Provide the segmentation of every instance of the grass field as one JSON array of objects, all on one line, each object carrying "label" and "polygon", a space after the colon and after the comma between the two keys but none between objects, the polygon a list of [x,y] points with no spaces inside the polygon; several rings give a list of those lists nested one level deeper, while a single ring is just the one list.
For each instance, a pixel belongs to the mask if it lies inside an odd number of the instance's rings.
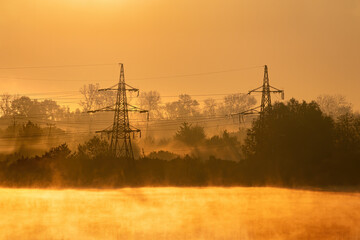
[{"label": "grass field", "polygon": [[323,192],[274,188],[237,188],[129,188],[113,190],[51,190],[29,189],[0,189],[0,239],[135,239],[288,239],[360,239],[360,193]]}]

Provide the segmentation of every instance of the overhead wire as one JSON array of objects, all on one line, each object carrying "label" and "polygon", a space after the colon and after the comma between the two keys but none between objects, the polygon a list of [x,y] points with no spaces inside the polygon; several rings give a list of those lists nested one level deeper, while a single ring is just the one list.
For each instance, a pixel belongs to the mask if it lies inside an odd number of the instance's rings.
[{"label": "overhead wire", "polygon": [[[177,129],[170,129],[167,127],[172,127],[179,124],[180,121],[187,120],[192,123],[203,123],[215,121],[218,121],[226,118],[222,117],[220,118],[212,117],[214,118],[202,119],[196,119],[198,120],[188,118],[168,120],[169,122],[154,123],[148,131],[172,131]],[[254,66],[250,67],[233,69],[219,71],[205,72],[189,74],[183,74],[163,76],[154,77],[138,78],[128,79],[131,80],[146,80],[155,79],[176,78],[198,76],[240,71],[243,70],[264,67],[262,66]],[[24,94],[22,95],[32,96],[53,95],[53,98],[35,98],[38,99],[52,99],[57,98],[57,101],[61,102],[61,99],[66,100],[77,100],[82,98],[75,97],[74,93],[78,93],[78,91],[61,91],[57,92],[52,92],[30,93]],[[116,65],[113,63],[106,63],[102,64],[94,64],[72,65],[61,65],[39,66],[6,67],[0,67],[0,70],[23,69],[30,69],[53,68],[78,67],[100,66],[111,65]],[[212,94],[186,94],[193,97],[218,96],[234,94],[246,94],[244,93],[216,93]],[[76,132],[56,133],[62,136],[72,134],[80,134],[83,132],[77,131]],[[82,123],[73,123],[65,122],[61,123],[57,121],[53,121],[59,125],[70,124],[68,125],[84,124]],[[7,79],[20,79],[37,80],[34,78],[22,78],[10,77]],[[216,124],[216,126],[206,126],[209,127],[216,127],[228,125],[234,125],[234,123],[229,124]],[[40,80],[55,81],[65,81],[60,79],[42,79]],[[160,96],[164,98],[177,97],[180,95],[168,95],[166,96]],[[91,131],[85,131],[84,134],[91,134]],[[76,103],[74,102],[68,101],[62,103]],[[144,120],[141,120],[143,123],[148,122]],[[156,127],[161,127],[161,129],[156,129]],[[134,122],[140,123],[140,121],[136,121]],[[8,78],[6,77],[0,77],[1,78]]]},{"label": "overhead wire", "polygon": [[[218,74],[232,72],[236,72],[246,70],[260,68],[264,66],[250,66],[252,67],[247,67],[231,69],[226,70],[212,71],[195,73],[185,74],[179,74],[163,76],[157,76],[137,78],[128,78],[126,79],[132,81],[135,80],[149,80],[162,79],[177,78],[188,77],[208,75]],[[53,68],[76,67],[98,66],[111,65],[115,65],[113,64],[88,64],[84,65],[65,65],[43,66],[38,66],[16,67],[0,67],[0,70],[11,69],[34,69],[39,68],[37,69],[46,68]],[[20,77],[4,76],[0,76],[0,78],[9,79],[33,80],[56,81],[89,81],[89,79],[62,79],[32,78]],[[100,79],[98,80],[92,80],[95,81],[113,81],[109,79]]]},{"label": "overhead wire", "polygon": [[[66,101],[68,102],[61,101],[58,99],[75,100],[81,100],[79,91],[61,91],[59,92],[50,92],[32,93],[28,93],[16,94],[19,95],[32,96],[37,99],[53,99],[57,100],[66,104],[79,104],[74,102]],[[254,66],[250,67],[246,67],[219,71],[205,72],[189,74],[183,74],[175,75],[163,76],[144,78],[134,78],[131,80],[138,80],[142,79],[144,80],[149,79],[172,78],[185,77],[205,75],[216,74],[222,73],[239,71],[249,69],[259,68],[263,66]],[[33,66],[11,67],[0,67],[0,69],[18,69],[37,68],[41,69],[42,68],[52,68],[75,67],[99,66],[110,65],[114,65],[114,63],[101,63],[99,64],[90,64],[68,65],[63,65],[41,66]],[[214,96],[229,95],[233,93],[216,93],[214,94],[191,94],[193,95],[187,94],[190,96],[199,97],[210,96]],[[39,98],[35,96],[47,95],[45,96],[54,95],[59,95],[62,94],[61,96],[53,97],[45,97]],[[160,96],[163,98],[170,98],[177,97],[181,94],[177,95]],[[63,81],[63,79],[43,79],[41,80],[58,81]],[[79,93],[74,95],[80,97],[74,97],[70,95],[72,93]],[[29,78],[29,80],[33,80],[36,78]],[[246,94],[244,93],[235,93],[238,94]],[[26,79],[25,77],[20,79]],[[0,77],[1,79],[5,77]],[[131,99],[132,97],[128,97]],[[142,96],[139,97],[142,98]],[[13,79],[15,78],[10,78]]]},{"label": "overhead wire", "polygon": [[[82,134],[84,135],[91,134],[95,134],[95,131],[91,131],[87,130],[88,131],[81,130],[83,131],[69,132],[54,132],[50,134],[46,133],[37,134],[33,134],[28,136],[23,136],[19,135],[15,136],[4,136],[0,137],[0,139],[15,139],[32,140],[36,139],[37,140],[42,137],[46,138],[50,137],[54,137],[54,139],[56,139],[55,136],[69,136]],[[167,129],[162,128],[160,129],[151,129],[147,131],[150,131],[154,132],[163,131],[171,131],[176,130],[179,128]],[[213,126],[207,126],[207,128],[212,128],[222,126],[235,125],[239,125],[236,123],[229,123],[225,124],[217,124]]]},{"label": "overhead wire", "polygon": [[94,64],[75,64],[57,65],[52,65],[34,66],[25,66],[7,67],[0,67],[0,70],[4,70],[21,69],[37,69],[56,68],[60,68],[85,67],[104,66],[117,65],[114,63],[98,63]]},{"label": "overhead wire", "polygon": [[251,66],[253,67],[248,67],[233,69],[217,71],[213,71],[197,73],[189,74],[170,75],[166,76],[149,77],[141,78],[131,78],[127,80],[152,80],[156,79],[173,78],[190,77],[195,76],[208,75],[224,73],[231,72],[235,72],[245,70],[259,68],[264,66]]}]

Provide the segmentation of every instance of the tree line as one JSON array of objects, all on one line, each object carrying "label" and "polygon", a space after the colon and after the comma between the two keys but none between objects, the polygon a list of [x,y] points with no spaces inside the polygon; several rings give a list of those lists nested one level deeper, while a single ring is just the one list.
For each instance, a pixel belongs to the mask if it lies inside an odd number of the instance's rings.
[{"label": "tree line", "polygon": [[[62,106],[50,98],[44,100],[32,99],[27,96],[21,96],[4,93],[0,96],[0,119],[22,119],[35,121],[42,120],[57,121],[70,118],[74,118],[82,116],[89,111],[98,109],[114,105],[116,100],[116,92],[112,91],[98,91],[100,87],[99,84],[89,84],[84,86],[79,90],[82,99],[78,103],[79,108],[72,110],[67,106]],[[205,99],[201,105],[198,100],[194,99],[188,94],[180,94],[176,101],[163,102],[160,93],[156,91],[150,91],[146,92],[142,92],[138,98],[128,95],[128,102],[136,105],[143,109],[149,110],[150,118],[154,120],[172,119],[188,117],[210,116],[211,117],[218,115],[224,116],[229,114],[243,111],[257,103],[253,96],[249,96],[245,94],[231,94],[224,96],[220,102],[212,98]]]},{"label": "tree line", "polygon": [[[141,92],[140,97],[129,96],[128,101],[138,106],[142,109],[149,110],[150,118],[154,120],[165,119],[171,119],[204,116],[212,117],[217,116],[224,116],[241,112],[255,106],[257,102],[254,97],[246,94],[239,93],[226,95],[220,99],[208,98],[202,101],[194,99],[189,94],[180,94],[177,100],[164,102],[159,92],[155,91]],[[0,119],[23,118],[26,120],[48,120],[55,121],[83,115],[88,111],[114,105],[116,98],[116,91],[98,91],[100,87],[99,84],[89,84],[83,86],[79,91],[82,97],[78,104],[79,108],[73,111],[67,106],[63,106],[50,98],[42,100],[32,99],[27,96],[21,96],[4,93],[0,95]],[[351,111],[351,106],[343,95],[323,95],[318,97],[316,101],[323,112],[335,117]]]},{"label": "tree line", "polygon": [[[188,94],[180,94],[176,101],[163,102],[160,93],[156,91],[141,92],[138,98],[132,96],[128,96],[128,101],[137,105],[142,109],[148,110],[151,119],[173,119],[181,117],[195,117],[203,115],[208,116],[223,115],[221,116],[243,111],[255,105],[257,100],[252,96],[244,94],[229,94],[223,97],[223,99],[219,102],[212,98],[205,99],[201,105],[198,100],[194,99]],[[84,86],[79,90],[84,99],[80,101],[80,105],[85,112],[91,110],[99,109],[107,106],[111,106],[115,104],[115,100],[116,92],[112,91],[99,91],[99,84],[89,84]]]},{"label": "tree line", "polygon": [[[239,140],[234,133],[225,132],[218,136],[207,137],[202,126],[185,123],[181,125],[172,140],[187,145],[192,149],[192,153],[185,156],[180,156],[169,151],[157,151],[141,157],[133,162],[126,159],[115,158],[108,152],[109,146],[108,141],[95,137],[78,146],[77,151],[71,151],[65,143],[48,151],[41,156],[30,157],[16,156],[6,156],[0,163],[0,184],[4,186],[28,187],[32,186],[49,187],[53,186],[64,187],[112,187],[135,186],[260,186],[268,185],[294,187],[313,186],[317,187],[334,186],[358,186],[360,182],[360,176],[358,172],[360,168],[360,115],[351,111],[341,111],[335,116],[334,111],[325,112],[316,101],[309,102],[292,100],[282,103],[276,103],[265,111],[261,116],[255,119],[248,131],[245,139]],[[213,151],[225,151],[221,159],[210,154],[202,155]],[[226,153],[231,153],[236,155],[236,161],[227,160]],[[338,104],[338,110],[344,107]]]}]

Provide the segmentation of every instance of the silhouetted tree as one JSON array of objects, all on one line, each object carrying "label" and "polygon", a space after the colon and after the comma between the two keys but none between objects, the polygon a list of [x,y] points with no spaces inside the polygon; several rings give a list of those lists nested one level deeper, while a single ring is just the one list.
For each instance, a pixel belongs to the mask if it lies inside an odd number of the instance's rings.
[{"label": "silhouetted tree", "polygon": [[82,106],[84,112],[85,111],[93,110],[95,107],[99,93],[98,91],[99,87],[99,84],[87,84],[89,85],[84,85],[80,90],[80,92],[83,96],[84,98],[85,99],[80,101],[80,106]]},{"label": "silhouetted tree", "polygon": [[256,104],[256,99],[252,96],[245,94],[231,94],[224,97],[224,100],[222,104],[220,104],[218,110],[221,115],[227,115],[229,114],[241,112],[250,108]]},{"label": "silhouetted tree", "polygon": [[350,113],[342,115],[337,119],[335,127],[335,144],[334,155],[331,163],[333,168],[332,174],[327,181],[337,185],[353,185],[359,183],[359,178],[358,169],[360,169],[360,117]]},{"label": "silhouetted tree", "polygon": [[184,122],[180,127],[175,136],[175,139],[188,145],[193,145],[198,144],[206,139],[205,138],[204,128],[200,126],[191,126],[193,125],[186,122]]},{"label": "silhouetted tree", "polygon": [[181,94],[183,95],[179,95],[179,100],[174,102],[168,103],[166,103],[165,108],[166,111],[169,118],[170,118],[185,117],[183,118],[189,117],[198,116],[200,113],[198,108],[199,104],[196,100],[193,100],[190,95],[185,94]]},{"label": "silhouetted tree", "polygon": [[50,99],[45,99],[44,101],[40,103],[41,106],[45,115],[47,116],[47,119],[52,120],[56,120],[56,116],[61,116],[62,114],[63,109],[54,101]]},{"label": "silhouetted tree", "polygon": [[85,155],[90,158],[93,158],[99,155],[103,155],[107,153],[109,153],[109,143],[105,140],[100,139],[99,137],[95,136],[83,144],[78,146],[78,154],[81,155]]},{"label": "silhouetted tree", "polygon": [[42,101],[38,101],[37,99],[32,99],[26,96],[17,97],[7,94],[3,94],[1,97],[0,103],[1,117],[17,119],[23,120],[23,119],[27,120],[29,119],[33,121],[40,120],[52,120],[52,121],[61,119],[70,115],[70,111],[68,107],[62,107],[56,102],[50,99],[46,99]]},{"label": "silhouetted tree", "polygon": [[330,116],[335,120],[342,115],[348,114],[352,112],[352,108],[351,104],[347,101],[345,96],[341,95],[320,95],[316,100],[322,112]]},{"label": "silhouetted tree", "polygon": [[254,175],[261,181],[269,181],[273,183],[282,183],[286,184],[301,183],[317,183],[318,174],[325,161],[329,161],[332,153],[333,145],[333,120],[322,113],[318,105],[314,102],[308,103],[304,102],[300,103],[292,98],[288,103],[277,103],[272,106],[262,118],[258,118],[253,124],[253,126],[249,131],[243,149],[247,158],[248,164],[252,165]]},{"label": "silhouetted tree", "polygon": [[28,123],[22,125],[22,126],[19,130],[19,140],[21,141],[25,141],[33,143],[40,141],[41,138],[44,134],[44,132],[42,128],[38,125],[30,121],[26,122]]},{"label": "silhouetted tree", "polygon": [[80,89],[80,93],[84,96],[82,97],[85,99],[80,101],[80,105],[83,109],[84,112],[91,110],[108,106],[112,106],[115,102],[116,98],[116,91],[98,91],[100,87],[98,83],[96,84],[91,84],[85,85]]},{"label": "silhouetted tree", "polygon": [[12,110],[11,106],[12,104],[13,96],[7,93],[5,93],[0,96],[0,104],[1,116],[8,116],[12,114]]},{"label": "silhouetted tree", "polygon": [[207,98],[209,99],[205,99],[204,102],[203,113],[208,116],[214,116],[216,115],[217,105],[215,99],[211,98]]},{"label": "silhouetted tree", "polygon": [[158,118],[162,118],[161,108],[160,107],[161,99],[160,94],[156,91],[151,91],[147,92],[142,92],[140,95],[140,107],[149,111],[150,117],[151,119]]},{"label": "silhouetted tree", "polygon": [[167,160],[171,160],[175,159],[179,157],[179,155],[172,153],[172,152],[160,150],[161,151],[154,151],[148,154],[147,157],[151,159],[156,159]]},{"label": "silhouetted tree", "polygon": [[[13,154],[0,156],[0,186],[29,187],[33,186],[40,187],[58,186],[71,187],[170,186],[202,186],[215,185],[219,186],[248,185],[261,185],[270,184],[284,186],[357,186],[360,182],[358,171],[360,167],[360,116],[350,113],[340,115],[336,121],[321,111],[317,103],[313,102],[300,102],[293,99],[285,103],[276,103],[271,107],[259,118],[254,121],[252,127],[249,131],[242,149],[234,133],[225,132],[221,135],[206,139],[203,127],[192,125],[188,123],[182,124],[173,138],[193,148],[189,148],[200,154],[182,157],[165,151],[155,152],[130,164],[127,159],[114,157],[108,150],[109,146],[108,142],[96,137],[92,138],[79,146],[76,152],[72,153],[66,144],[62,144],[40,156],[26,157],[19,151]],[[42,135],[48,130],[30,122],[16,125],[17,135],[30,146],[37,141],[36,137]],[[235,155],[234,161],[220,160],[229,158]],[[239,153],[240,148],[245,156]],[[204,148],[206,154],[201,153]]]},{"label": "silhouetted tree", "polygon": [[37,100],[31,100],[29,97],[23,96],[22,97],[14,99],[11,104],[11,107],[14,114],[23,116],[25,117],[29,117],[34,116],[38,118],[41,118],[42,113],[43,114]]},{"label": "silhouetted tree", "polygon": [[221,157],[223,159],[233,159],[238,161],[241,160],[240,147],[241,146],[236,136],[232,136],[226,131],[225,130],[221,136],[217,135],[213,136],[205,141],[205,147],[206,145],[205,151],[214,155]]}]

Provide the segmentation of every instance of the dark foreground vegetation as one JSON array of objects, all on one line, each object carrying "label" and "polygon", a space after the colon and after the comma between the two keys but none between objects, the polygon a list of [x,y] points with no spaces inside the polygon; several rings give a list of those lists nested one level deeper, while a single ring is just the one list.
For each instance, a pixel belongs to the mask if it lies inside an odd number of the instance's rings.
[{"label": "dark foreground vegetation", "polygon": [[[316,102],[305,103],[293,99],[286,103],[275,103],[264,115],[253,122],[252,128],[248,130],[247,136],[242,144],[226,132],[221,136],[206,138],[202,127],[183,124],[173,140],[193,147],[193,154],[183,157],[164,151],[151,154],[138,159],[133,162],[113,157],[108,151],[108,142],[95,137],[83,144],[79,145],[77,151],[71,152],[66,143],[54,148],[41,156],[31,157],[25,157],[14,154],[6,156],[0,163],[0,182],[1,186],[22,187],[108,187],[141,186],[231,186],[239,185],[248,186],[261,186],[266,185],[294,187],[312,186],[316,187],[339,186],[358,186],[360,182],[360,117],[354,113],[348,112],[340,115],[335,118],[323,113]],[[237,161],[224,160],[209,156],[203,157],[197,150],[199,146],[211,149],[216,146],[233,153],[237,156]],[[169,157],[165,160],[157,157],[161,155]]]}]

